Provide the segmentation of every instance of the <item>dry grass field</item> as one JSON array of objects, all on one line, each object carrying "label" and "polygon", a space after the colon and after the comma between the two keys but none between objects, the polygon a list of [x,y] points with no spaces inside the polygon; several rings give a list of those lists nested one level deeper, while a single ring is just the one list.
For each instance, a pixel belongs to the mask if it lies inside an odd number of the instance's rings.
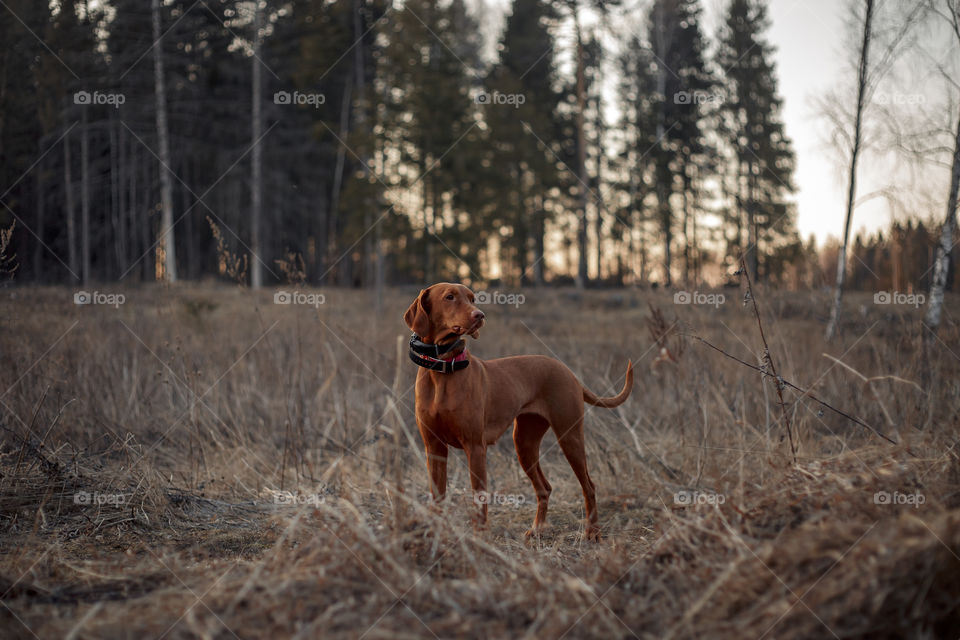
[{"label": "dry grass field", "polygon": [[[489,305],[487,326],[469,348],[480,357],[535,353],[559,357],[597,394],[612,395],[620,388],[627,358],[638,364],[633,396],[617,410],[587,408],[588,461],[599,493],[602,542],[581,541],[581,490],[550,433],[543,443],[544,471],[554,487],[547,533],[538,540],[523,539],[535,512],[533,492],[506,435],[487,456],[491,490],[504,499],[491,507],[489,528],[474,532],[469,517],[473,504],[462,451],[452,452],[449,501],[438,509],[430,504],[422,449],[413,416],[415,366],[407,359],[402,314],[417,290],[391,289],[378,312],[368,292],[328,289],[320,306],[273,304],[273,294],[212,285],[110,289],[125,296],[123,305],[74,305],[72,289],[11,288],[0,291],[0,632],[2,638],[812,638],[955,638],[960,628],[960,335],[958,301],[950,299],[937,350],[924,356],[919,346],[920,309],[874,304],[871,294],[850,295],[842,340],[823,343],[827,294],[756,292],[772,359],[781,376],[897,440],[895,445],[787,388],[787,415],[797,435],[796,459],[791,454],[774,382],[688,337],[694,333],[750,364],[760,364],[763,348],[751,307],[742,305],[743,292],[728,288],[721,306],[674,305],[672,292],[525,290],[523,305]],[[671,338],[676,363],[660,359],[648,329],[651,304],[688,336],[682,348]]]}]

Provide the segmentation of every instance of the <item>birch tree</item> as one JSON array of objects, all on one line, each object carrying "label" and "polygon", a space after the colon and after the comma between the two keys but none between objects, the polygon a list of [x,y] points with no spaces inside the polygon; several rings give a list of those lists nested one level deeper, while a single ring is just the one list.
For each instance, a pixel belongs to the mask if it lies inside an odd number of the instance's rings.
[{"label": "birch tree", "polygon": [[262,202],[262,150],[260,142],[262,127],[262,65],[261,61],[262,27],[262,9],[260,0],[254,0],[253,38],[252,73],[251,179],[251,249],[252,257],[250,266],[251,270],[251,287],[258,290],[262,285],[262,253],[261,232]]},{"label": "birch tree", "polygon": [[922,3],[911,7],[904,15],[896,17],[897,26],[885,35],[886,41],[880,43],[879,55],[875,55],[875,62],[871,62],[871,48],[876,35],[877,8],[874,0],[863,0],[863,12],[860,16],[856,11],[857,4],[852,4],[855,19],[860,25],[860,45],[858,51],[856,102],[850,132],[844,131],[843,115],[829,114],[838,130],[835,135],[849,142],[849,155],[847,193],[843,240],[839,250],[836,280],[830,317],[825,334],[826,340],[831,340],[838,335],[842,310],[842,300],[847,271],[847,255],[851,225],[855,205],[857,168],[864,145],[863,128],[869,102],[880,81],[892,65],[902,47],[903,42],[916,23],[923,10]]},{"label": "birch tree", "polygon": [[[957,120],[953,145],[951,177],[945,218],[941,228],[940,240],[936,252],[933,280],[931,286],[928,307],[925,320],[928,330],[925,334],[925,341],[931,342],[941,321],[944,293],[950,266],[950,255],[953,247],[957,224],[956,215],[958,203],[958,189],[960,189],[960,107],[957,107]],[[953,50],[960,53],[960,3],[956,0],[944,0],[940,3],[934,0],[932,4],[935,12],[946,20],[955,36]],[[956,89],[960,89],[960,84],[943,74]]]},{"label": "birch tree", "polygon": [[874,0],[865,0],[865,6],[857,78],[857,97],[851,154],[850,158],[846,209],[843,240],[839,250],[834,298],[830,317],[826,331],[826,339],[831,340],[837,335],[839,326],[843,291],[846,275],[846,262],[856,189],[856,173],[862,141],[862,126],[867,90],[869,59],[869,53],[874,12]]},{"label": "birch tree", "polygon": [[163,260],[163,278],[169,282],[177,281],[172,196],[172,187],[166,97],[166,90],[164,78],[163,48],[161,42],[161,23],[160,0],[152,0],[152,16],[155,102],[156,106],[156,122],[159,147],[161,195],[161,209],[162,215],[158,252],[162,252]]}]

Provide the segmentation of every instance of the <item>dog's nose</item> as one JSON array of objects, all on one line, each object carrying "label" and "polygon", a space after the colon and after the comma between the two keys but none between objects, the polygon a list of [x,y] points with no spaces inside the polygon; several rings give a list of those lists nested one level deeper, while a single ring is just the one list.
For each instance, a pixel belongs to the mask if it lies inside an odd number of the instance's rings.
[{"label": "dog's nose", "polygon": [[485,318],[485,315],[481,310],[477,309],[472,312],[471,316],[474,321],[481,320]]}]

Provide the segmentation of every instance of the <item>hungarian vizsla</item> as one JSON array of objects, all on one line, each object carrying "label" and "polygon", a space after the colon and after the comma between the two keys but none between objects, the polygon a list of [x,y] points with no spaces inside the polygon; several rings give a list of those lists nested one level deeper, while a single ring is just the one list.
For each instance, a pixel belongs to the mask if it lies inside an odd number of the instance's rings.
[{"label": "hungarian vizsla", "polygon": [[448,446],[465,450],[478,509],[475,515],[476,525],[485,526],[487,514],[486,450],[514,423],[513,437],[519,461],[531,481],[537,497],[537,514],[527,537],[538,533],[544,528],[551,487],[539,464],[541,440],[549,429],[553,429],[561,449],[579,480],[585,501],[587,539],[600,539],[595,488],[587,469],[584,441],[584,403],[607,408],[617,407],[629,397],[633,382],[632,364],[628,361],[625,384],[617,396],[600,398],[582,386],[570,369],[555,359],[539,355],[506,357],[485,361],[470,355],[462,338],[469,335],[476,339],[486,316],[475,304],[475,295],[467,286],[441,282],[421,291],[403,317],[412,332],[410,358],[420,366],[416,383],[416,418],[425,447],[432,494],[435,500],[442,500],[446,492]]}]

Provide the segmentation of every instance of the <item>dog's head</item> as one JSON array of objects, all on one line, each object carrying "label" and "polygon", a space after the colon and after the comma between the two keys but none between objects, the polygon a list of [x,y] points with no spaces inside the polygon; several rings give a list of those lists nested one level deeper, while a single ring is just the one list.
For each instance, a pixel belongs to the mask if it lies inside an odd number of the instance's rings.
[{"label": "dog's head", "polygon": [[484,322],[484,313],[476,307],[474,293],[465,285],[449,283],[439,283],[422,290],[405,313],[404,320],[408,327],[425,342],[443,344],[458,340],[465,335],[469,335],[476,339]]}]

